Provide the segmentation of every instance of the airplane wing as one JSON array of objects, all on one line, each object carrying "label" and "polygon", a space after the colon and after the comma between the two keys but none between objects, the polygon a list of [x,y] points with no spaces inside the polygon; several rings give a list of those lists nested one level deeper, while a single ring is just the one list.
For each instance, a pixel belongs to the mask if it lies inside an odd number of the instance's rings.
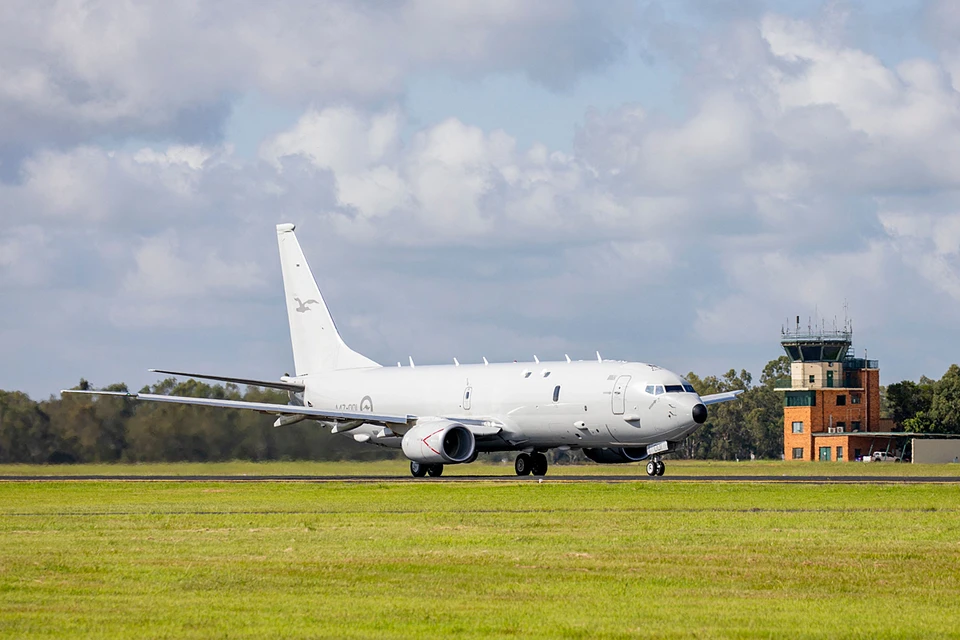
[{"label": "airplane wing", "polygon": [[304,392],[304,385],[285,381],[269,381],[201,374],[155,369],[149,369],[150,372],[170,375],[184,377],[205,379],[238,384],[243,384],[253,386],[278,389],[297,392]]},{"label": "airplane wing", "polygon": [[342,412],[303,406],[207,398],[172,396],[156,394],[98,391],[62,390],[62,394],[78,394],[112,396],[138,400],[223,408],[242,409],[283,416],[301,416],[314,419],[331,421],[346,420],[350,421],[357,420],[367,423],[387,426],[394,425],[404,425],[416,420],[416,416],[406,415],[402,416],[361,412]]},{"label": "airplane wing", "polygon": [[[330,421],[362,421],[362,423],[390,426],[395,431],[401,433],[405,431],[401,426],[412,426],[419,416],[378,414],[363,412],[341,412],[302,406],[208,398],[173,396],[156,394],[84,390],[62,390],[62,394],[103,395],[138,400],[221,408],[241,409],[294,418]],[[463,424],[477,437],[491,437],[500,433],[503,428],[494,420],[478,419],[443,418]],[[334,432],[342,433],[356,428],[359,424],[338,425]],[[290,424],[294,421],[283,420],[276,423],[277,425]]]},{"label": "airplane wing", "polygon": [[743,393],[743,389],[734,391],[708,395],[704,396],[701,396],[701,400],[704,405],[710,405],[730,401],[736,399],[737,396]]}]

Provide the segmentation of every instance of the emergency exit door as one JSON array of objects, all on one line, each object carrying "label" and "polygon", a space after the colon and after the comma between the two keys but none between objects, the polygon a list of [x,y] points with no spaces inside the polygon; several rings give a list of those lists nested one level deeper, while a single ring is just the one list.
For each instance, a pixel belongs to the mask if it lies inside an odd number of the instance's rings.
[{"label": "emergency exit door", "polygon": [[612,394],[612,410],[615,415],[620,415],[624,414],[625,408],[625,393],[631,376],[620,376],[616,379]]}]

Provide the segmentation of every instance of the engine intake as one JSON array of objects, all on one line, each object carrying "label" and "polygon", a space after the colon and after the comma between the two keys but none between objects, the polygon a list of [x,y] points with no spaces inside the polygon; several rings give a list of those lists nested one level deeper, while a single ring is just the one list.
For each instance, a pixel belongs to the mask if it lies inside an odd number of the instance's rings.
[{"label": "engine intake", "polygon": [[411,460],[425,464],[433,464],[440,463],[453,464],[467,462],[475,453],[475,439],[473,433],[464,425],[446,420],[435,420],[419,423],[404,434],[401,444],[404,455]]},{"label": "engine intake", "polygon": [[618,448],[587,448],[583,449],[583,453],[590,459],[595,462],[602,464],[614,464],[636,462],[643,460],[648,457],[646,451],[646,447],[620,447]]}]

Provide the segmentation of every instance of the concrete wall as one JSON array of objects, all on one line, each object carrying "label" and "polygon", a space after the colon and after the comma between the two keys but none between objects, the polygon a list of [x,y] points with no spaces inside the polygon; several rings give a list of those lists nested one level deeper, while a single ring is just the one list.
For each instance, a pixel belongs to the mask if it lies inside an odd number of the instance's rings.
[{"label": "concrete wall", "polygon": [[954,462],[955,458],[960,459],[960,439],[924,439],[914,438],[912,441],[912,451],[913,449],[912,461],[916,463],[943,463]]}]

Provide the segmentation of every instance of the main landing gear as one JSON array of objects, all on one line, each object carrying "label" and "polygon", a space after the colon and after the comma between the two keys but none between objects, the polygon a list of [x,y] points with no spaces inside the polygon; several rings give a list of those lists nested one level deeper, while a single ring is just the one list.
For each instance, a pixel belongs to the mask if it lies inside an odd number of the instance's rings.
[{"label": "main landing gear", "polygon": [[522,453],[517,456],[515,463],[515,471],[518,476],[524,476],[532,474],[535,476],[542,476],[546,475],[548,467],[548,462],[546,456],[542,453],[536,452],[531,454]]},{"label": "main landing gear", "polygon": [[659,458],[655,458],[647,463],[646,467],[646,471],[649,476],[662,476],[665,471],[665,464]]},{"label": "main landing gear", "polygon": [[443,464],[425,464],[414,461],[410,461],[410,470],[413,477],[417,478],[421,478],[429,474],[430,477],[440,477],[443,472]]}]

